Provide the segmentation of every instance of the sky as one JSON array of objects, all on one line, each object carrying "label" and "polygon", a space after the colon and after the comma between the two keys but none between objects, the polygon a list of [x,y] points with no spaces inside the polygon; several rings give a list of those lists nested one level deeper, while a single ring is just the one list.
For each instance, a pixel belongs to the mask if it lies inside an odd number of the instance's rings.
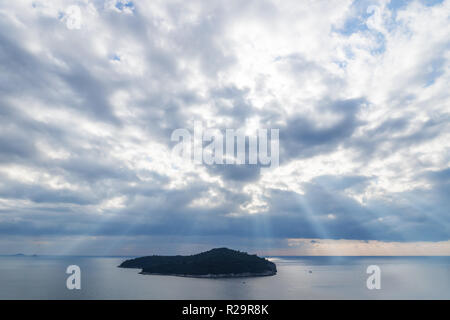
[{"label": "sky", "polygon": [[[32,1],[0,1],[0,254],[24,253],[36,254],[124,255],[193,253],[219,246],[272,255],[450,255],[450,1],[343,1],[254,1],[156,1],[98,0]],[[263,169],[257,165],[197,165],[173,156],[171,134],[177,128],[192,130],[195,120],[218,130],[239,129],[252,133],[261,128],[279,128],[279,166]]]}]

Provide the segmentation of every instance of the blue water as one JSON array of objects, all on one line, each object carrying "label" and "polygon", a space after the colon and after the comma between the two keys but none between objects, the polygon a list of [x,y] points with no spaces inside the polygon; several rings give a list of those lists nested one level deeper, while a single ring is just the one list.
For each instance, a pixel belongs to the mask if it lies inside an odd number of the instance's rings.
[{"label": "blue water", "polygon": [[[140,275],[136,269],[122,269],[116,267],[127,258],[107,257],[57,257],[53,256],[25,257],[2,256],[0,260],[0,299],[450,299],[450,257],[275,257],[269,258],[277,264],[278,274],[270,277],[231,279],[200,279],[150,275]],[[67,290],[66,285],[66,268],[70,265],[78,265],[81,269],[81,290]],[[378,265],[381,269],[381,290],[368,290],[366,284],[367,277],[366,270],[369,265]]]}]

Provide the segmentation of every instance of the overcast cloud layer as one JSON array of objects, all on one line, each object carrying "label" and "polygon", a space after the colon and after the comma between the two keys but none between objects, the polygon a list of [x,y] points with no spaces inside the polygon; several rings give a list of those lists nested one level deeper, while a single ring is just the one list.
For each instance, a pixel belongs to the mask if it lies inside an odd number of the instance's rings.
[{"label": "overcast cloud layer", "polygon": [[[292,247],[307,239],[310,246],[324,238],[384,242],[438,242],[448,244],[439,253],[450,249],[450,1],[109,1],[19,1],[0,1],[0,239],[0,252],[11,253],[18,251],[56,253],[135,254],[150,250],[180,251],[220,244],[257,250]],[[195,165],[172,158],[170,135],[177,128],[191,129],[195,120],[214,128],[241,128],[251,133],[258,128],[280,128],[280,167],[265,171],[255,167],[218,166],[212,167]],[[77,5],[81,11],[80,28],[73,28],[70,5]]]}]

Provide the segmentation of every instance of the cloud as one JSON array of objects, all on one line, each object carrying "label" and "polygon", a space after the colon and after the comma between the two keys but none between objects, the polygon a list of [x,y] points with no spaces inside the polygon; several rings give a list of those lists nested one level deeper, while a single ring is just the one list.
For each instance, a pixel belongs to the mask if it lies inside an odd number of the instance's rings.
[{"label": "cloud", "polygon": [[[108,252],[142,251],[141,239],[157,239],[172,249],[175,236],[200,246],[229,243],[263,249],[288,247],[287,239],[315,239],[311,245],[333,240],[395,242],[448,241],[450,233],[448,186],[450,126],[449,102],[450,60],[449,1],[381,1],[300,2],[246,1],[211,2],[149,1],[33,1],[23,0],[0,4],[0,238],[16,243],[14,248],[32,248],[37,237],[40,250],[69,251],[76,248],[57,239],[78,239],[77,250],[102,247],[91,236],[109,243]],[[280,167],[262,170],[260,166],[199,166],[172,158],[170,135],[177,127],[192,130],[194,121],[201,121],[210,128],[254,130],[260,128],[280,129]],[[78,6],[81,16],[79,28],[68,28],[69,6]]]},{"label": "cloud", "polygon": [[358,111],[358,107],[364,102],[359,99],[354,100],[340,101],[333,102],[330,106],[319,106],[315,108],[316,112],[321,115],[322,119],[327,117],[331,118],[330,121],[325,120],[324,122],[310,119],[300,116],[288,119],[286,127],[281,129],[281,143],[287,154],[283,158],[298,157],[306,157],[323,152],[328,152],[346,141],[347,138],[351,137],[354,131],[360,124],[356,117]]},{"label": "cloud", "polygon": [[345,256],[384,256],[388,255],[399,256],[428,256],[441,255],[450,249],[450,241],[432,242],[411,242],[407,243],[403,242],[360,241],[356,240],[320,240],[320,241],[305,239],[288,239],[288,244],[290,248],[282,251],[283,255],[294,255]]}]

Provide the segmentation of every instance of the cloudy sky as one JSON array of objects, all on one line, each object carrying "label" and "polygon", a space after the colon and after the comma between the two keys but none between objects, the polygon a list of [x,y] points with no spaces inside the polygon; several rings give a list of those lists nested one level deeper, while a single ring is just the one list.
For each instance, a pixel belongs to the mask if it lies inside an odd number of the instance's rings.
[{"label": "cloudy sky", "polygon": [[[320,1],[156,1],[98,0],[0,1],[0,253],[77,254],[100,254],[190,253],[220,245],[255,252],[275,254],[450,254],[450,0],[442,1]],[[194,120],[219,129],[233,128],[253,132],[259,128],[279,128],[280,166],[266,171],[257,166],[218,166],[196,165],[172,156],[171,132],[178,128],[192,129]]]}]

